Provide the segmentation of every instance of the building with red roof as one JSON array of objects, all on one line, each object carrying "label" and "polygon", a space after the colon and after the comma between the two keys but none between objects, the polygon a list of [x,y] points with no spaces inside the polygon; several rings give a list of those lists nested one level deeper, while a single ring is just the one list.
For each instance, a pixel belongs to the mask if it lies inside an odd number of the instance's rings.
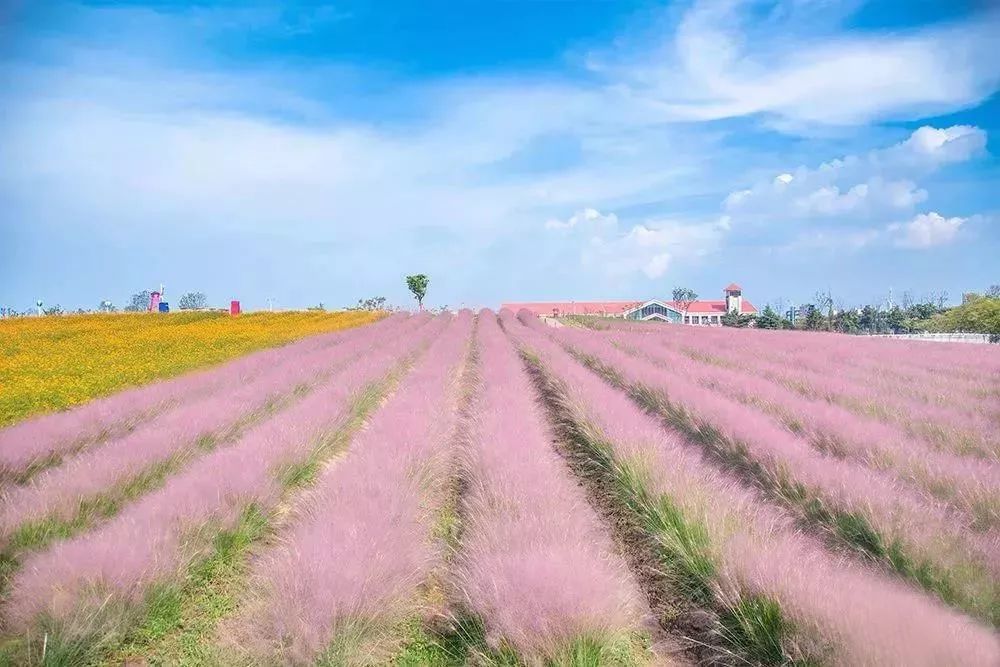
[{"label": "building with red roof", "polygon": [[724,300],[697,300],[687,304],[671,300],[652,299],[645,301],[607,301],[593,302],[589,301],[504,303],[500,306],[516,312],[525,309],[540,317],[558,317],[574,315],[586,315],[612,317],[644,321],[659,321],[700,325],[721,325],[721,318],[728,312],[743,314],[755,314],[758,310],[749,301],[744,299],[740,285],[732,283],[724,289]]}]

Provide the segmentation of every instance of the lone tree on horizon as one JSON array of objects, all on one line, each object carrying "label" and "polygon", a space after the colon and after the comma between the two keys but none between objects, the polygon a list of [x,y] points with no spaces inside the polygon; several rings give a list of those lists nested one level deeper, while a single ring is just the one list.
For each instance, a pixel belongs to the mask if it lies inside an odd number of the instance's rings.
[{"label": "lone tree on horizon", "polygon": [[699,295],[690,288],[679,287],[675,287],[672,294],[674,300],[683,310],[685,320],[687,319],[688,311],[693,302],[697,300]]},{"label": "lone tree on horizon", "polygon": [[429,282],[429,278],[424,274],[416,274],[405,277],[409,289],[414,295],[418,302],[418,308],[422,311],[423,307],[422,302],[426,294]]}]

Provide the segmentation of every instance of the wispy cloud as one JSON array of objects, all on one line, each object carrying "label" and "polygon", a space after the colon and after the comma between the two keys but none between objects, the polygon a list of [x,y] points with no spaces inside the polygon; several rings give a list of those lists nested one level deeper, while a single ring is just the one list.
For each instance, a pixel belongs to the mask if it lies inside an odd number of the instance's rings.
[{"label": "wispy cloud", "polygon": [[[683,15],[676,28],[671,48],[658,48],[623,59],[613,51],[591,56],[590,63],[597,71],[619,75],[632,94],[656,104],[668,118],[707,120],[762,114],[774,116],[776,126],[795,133],[813,124],[854,125],[892,118],[916,118],[967,108],[984,100],[1000,86],[1000,64],[995,57],[995,40],[1000,28],[1000,12],[985,13],[965,21],[908,30],[852,35],[837,31],[828,14],[811,4],[801,12],[791,0],[770,3],[770,20],[760,21],[761,3],[750,0],[699,0]],[[822,24],[802,18],[812,11],[828,21]]]}]

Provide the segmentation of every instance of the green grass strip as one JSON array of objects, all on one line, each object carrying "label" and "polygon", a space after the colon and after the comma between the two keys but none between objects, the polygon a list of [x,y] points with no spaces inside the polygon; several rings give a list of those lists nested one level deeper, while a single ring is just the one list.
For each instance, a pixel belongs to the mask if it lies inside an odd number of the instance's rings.
[{"label": "green grass strip", "polygon": [[913,548],[897,537],[889,538],[882,534],[860,513],[839,508],[827,500],[819,490],[799,483],[790,472],[781,468],[772,471],[751,455],[749,447],[744,443],[729,439],[713,425],[701,421],[683,406],[671,401],[664,391],[628,381],[615,369],[594,356],[568,349],[580,362],[613,386],[625,391],[634,402],[646,411],[663,419],[667,425],[679,431],[691,441],[699,444],[721,467],[734,472],[762,488],[772,499],[795,512],[808,523],[823,529],[824,534],[863,557],[877,562],[918,585],[947,603],[997,627],[1000,623],[1000,591],[985,567],[969,560],[960,567],[946,568],[913,553]]},{"label": "green grass strip", "polygon": [[468,612],[458,612],[444,627],[430,628],[416,621],[404,629],[406,640],[404,650],[389,663],[401,667],[460,667],[466,665],[475,665],[485,667],[523,667],[540,664],[549,667],[635,667],[648,661],[647,636],[638,633],[609,641],[588,637],[578,637],[548,657],[526,662],[510,644],[501,643],[499,647],[491,647],[487,641],[485,624],[481,618]]}]

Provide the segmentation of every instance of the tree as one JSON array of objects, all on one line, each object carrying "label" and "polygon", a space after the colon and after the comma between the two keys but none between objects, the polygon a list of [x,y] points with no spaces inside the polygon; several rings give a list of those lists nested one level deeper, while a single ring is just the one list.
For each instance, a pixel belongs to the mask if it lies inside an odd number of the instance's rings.
[{"label": "tree", "polygon": [[348,310],[381,311],[387,310],[387,299],[383,295],[366,299],[359,299],[356,306],[348,308]]},{"label": "tree", "polygon": [[810,304],[806,307],[808,309],[804,324],[804,328],[808,330],[819,330],[823,328],[824,318],[820,311],[814,305]]},{"label": "tree", "polygon": [[879,310],[878,306],[866,305],[863,308],[859,318],[859,325],[861,329],[869,333],[878,333],[880,316]]},{"label": "tree", "polygon": [[949,295],[947,291],[941,290],[943,291],[933,292],[932,291],[930,301],[936,303],[939,310],[943,310],[944,306],[948,299]]},{"label": "tree", "polygon": [[417,300],[419,310],[423,310],[422,302],[425,297],[429,283],[429,278],[424,274],[416,274],[407,276],[406,277],[407,286]]},{"label": "tree", "polygon": [[832,330],[833,316],[833,305],[834,301],[829,288],[826,292],[818,291],[815,293],[818,308],[827,312],[827,326],[828,330]]},{"label": "tree", "polygon": [[690,288],[678,287],[674,288],[672,295],[673,300],[683,311],[685,323],[686,323],[688,311],[693,302],[697,300],[699,295]]},{"label": "tree", "polygon": [[838,331],[845,333],[856,334],[860,329],[860,319],[858,313],[852,309],[842,309],[835,315],[834,322],[834,328]]},{"label": "tree", "polygon": [[1000,299],[994,298],[980,298],[937,315],[932,318],[929,328],[935,331],[981,333],[990,334],[991,340],[995,337],[1000,337]]},{"label": "tree", "polygon": [[206,295],[201,292],[189,292],[180,297],[178,305],[181,310],[189,310],[205,308],[207,302]]},{"label": "tree", "polygon": [[116,312],[116,308],[113,303],[109,300],[102,300],[99,306],[99,312],[110,313]]},{"label": "tree", "polygon": [[768,304],[757,318],[757,327],[763,329],[779,329],[783,328],[782,318],[771,308],[770,304]]},{"label": "tree", "polygon": [[722,326],[741,328],[745,328],[750,326],[754,322],[755,318],[752,314],[744,314],[733,312],[727,312],[722,316],[721,320]]},{"label": "tree", "polygon": [[130,298],[130,304],[124,308],[129,312],[142,312],[148,310],[151,296],[150,292],[147,289],[133,294]]},{"label": "tree", "polygon": [[986,290],[985,295],[988,298],[996,299],[1000,299],[1000,284],[993,284]]},{"label": "tree", "polygon": [[904,311],[908,311],[914,304],[915,302],[911,292],[907,290],[902,293],[900,304]]},{"label": "tree", "polygon": [[892,333],[898,333],[906,328],[905,323],[905,313],[897,306],[893,306],[886,314],[886,324]]},{"label": "tree", "polygon": [[64,311],[59,304],[44,309],[44,315],[60,315],[64,314]]}]

